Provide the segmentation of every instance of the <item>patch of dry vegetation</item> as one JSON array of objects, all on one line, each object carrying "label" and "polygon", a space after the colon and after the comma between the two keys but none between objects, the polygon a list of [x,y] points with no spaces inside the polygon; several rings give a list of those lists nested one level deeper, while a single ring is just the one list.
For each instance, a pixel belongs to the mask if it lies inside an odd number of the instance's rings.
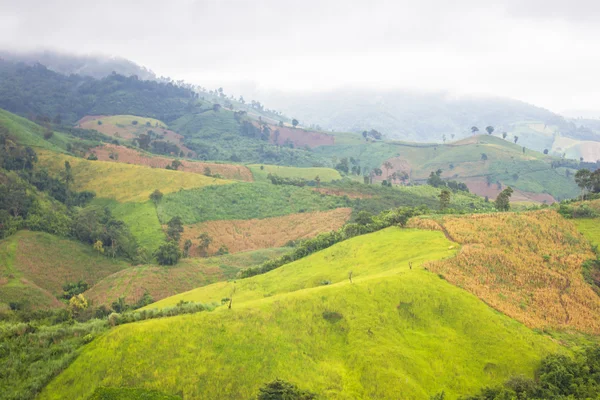
[{"label": "patch of dry vegetation", "polygon": [[413,218],[408,226],[443,231],[449,239],[464,245],[456,257],[426,264],[426,268],[441,275],[450,282],[471,292],[493,307],[532,328],[569,328],[596,334],[600,333],[600,298],[584,280],[582,273],[582,262],[594,257],[589,243],[578,231],[574,225],[553,211],[547,210],[538,212],[484,214],[465,216],[448,216],[436,220],[425,218]]},{"label": "patch of dry vegetation", "polygon": [[315,237],[320,233],[339,229],[350,219],[352,208],[338,208],[334,210],[305,213],[299,213],[278,217],[244,220],[228,220],[210,221],[186,226],[181,241],[182,245],[189,238],[193,244],[189,254],[193,257],[202,255],[203,250],[198,248],[200,234],[206,233],[213,239],[207,250],[207,254],[215,254],[221,246],[226,246],[229,252],[234,253],[252,250],[284,246],[291,241]]},{"label": "patch of dry vegetation", "polygon": [[[122,146],[111,144],[106,144],[90,150],[97,156],[100,161],[110,161],[131,164],[147,166],[155,168],[165,168],[173,162],[174,158],[159,156],[152,156],[143,153],[137,150]],[[240,165],[200,162],[180,160],[182,164],[178,170],[206,175],[219,175],[224,178],[252,182],[254,177],[248,167]]]}]

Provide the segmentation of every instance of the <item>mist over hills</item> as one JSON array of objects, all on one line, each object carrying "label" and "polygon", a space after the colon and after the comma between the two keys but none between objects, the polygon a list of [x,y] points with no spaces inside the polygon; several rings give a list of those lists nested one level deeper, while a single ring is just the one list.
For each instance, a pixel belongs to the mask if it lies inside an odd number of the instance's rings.
[{"label": "mist over hills", "polygon": [[157,76],[153,71],[124,58],[98,55],[78,55],[46,50],[31,52],[19,52],[0,50],[0,59],[16,62],[22,62],[28,65],[41,64],[55,72],[66,75],[76,74],[100,79],[114,73],[129,77],[134,75],[143,80],[156,80]]}]

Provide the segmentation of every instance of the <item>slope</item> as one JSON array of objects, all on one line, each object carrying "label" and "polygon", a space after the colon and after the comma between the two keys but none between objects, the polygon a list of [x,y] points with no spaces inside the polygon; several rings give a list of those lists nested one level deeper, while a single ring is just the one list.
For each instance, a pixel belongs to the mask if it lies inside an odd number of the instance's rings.
[{"label": "slope", "polygon": [[600,298],[584,280],[582,272],[582,263],[594,257],[590,245],[573,224],[554,211],[547,210],[538,212],[482,214],[467,216],[446,216],[438,218],[416,218],[410,221],[410,226],[440,230],[457,242],[463,245],[461,252],[455,258],[427,263],[426,267],[433,272],[441,274],[450,282],[475,294],[491,306],[533,328],[575,329],[587,333],[600,334]]},{"label": "slope", "polygon": [[[87,346],[75,362],[48,385],[39,398],[86,398],[97,386],[138,387],[202,399],[251,398],[262,384],[277,377],[294,382],[327,398],[422,399],[443,389],[450,398],[476,390],[480,385],[496,383],[515,373],[530,375],[542,354],[558,349],[550,340],[497,313],[476,298],[418,267],[424,261],[453,255],[452,244],[441,233],[389,228],[383,231],[355,238],[263,275],[240,281],[216,284],[159,302],[155,306],[173,304],[183,299],[219,302],[235,289],[232,309],[221,307],[212,312],[130,324],[116,328]],[[353,270],[353,284],[348,281],[348,270]]]},{"label": "slope", "polygon": [[128,164],[86,160],[46,151],[39,151],[39,165],[48,168],[51,172],[56,173],[63,171],[65,161],[69,161],[72,168],[76,190],[88,190],[96,192],[96,197],[114,199],[120,202],[143,202],[148,200],[149,196],[155,189],[160,189],[164,194],[184,189],[188,189],[211,185],[223,185],[231,182],[228,181],[205,176],[199,174],[161,169],[156,169]]},{"label": "slope", "polygon": [[101,279],[127,267],[127,263],[94,254],[91,248],[80,243],[41,232],[19,231],[18,233],[0,242],[0,302],[5,303],[19,303],[21,308],[30,307],[37,308],[60,307],[61,303],[56,300],[62,295],[62,286],[67,283],[73,283],[82,280],[91,286]]}]

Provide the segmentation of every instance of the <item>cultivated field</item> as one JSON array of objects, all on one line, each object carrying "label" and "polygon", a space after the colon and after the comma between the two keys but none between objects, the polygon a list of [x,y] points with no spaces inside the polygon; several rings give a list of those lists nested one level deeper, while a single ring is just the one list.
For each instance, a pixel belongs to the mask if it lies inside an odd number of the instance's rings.
[{"label": "cultivated field", "polygon": [[458,217],[448,216],[436,220],[415,218],[410,221],[410,226],[442,230],[447,236],[463,246],[456,258],[427,263],[426,268],[441,275],[450,282],[471,292],[496,309],[532,328],[555,328],[574,329],[589,333],[600,334],[600,298],[584,280],[582,274],[582,263],[594,257],[589,244],[574,225],[555,212],[548,211],[517,213],[485,214]]},{"label": "cultivated field", "polygon": [[342,198],[318,194],[309,189],[286,185],[277,185],[255,182],[257,183],[236,183],[231,185],[209,186],[197,189],[180,191],[165,196],[157,208],[158,215],[161,222],[165,225],[172,217],[179,216],[185,225],[214,220],[230,220],[264,218],[287,215],[295,213],[330,210],[336,208],[349,206]]},{"label": "cultivated field", "polygon": [[[91,149],[91,152],[95,153],[99,160],[104,161],[110,161],[130,164],[141,165],[154,168],[165,168],[173,162],[174,158],[165,157],[143,153],[138,150],[123,146],[119,146],[112,144],[105,144],[105,145]],[[179,160],[182,164],[178,170],[206,175],[219,175],[223,178],[228,179],[246,181],[250,182],[253,181],[253,174],[246,166],[230,164],[200,162],[184,160]]]},{"label": "cultivated field", "polygon": [[181,190],[201,187],[211,185],[222,185],[230,183],[230,181],[208,177],[199,174],[118,163],[99,161],[91,161],[41,150],[38,154],[40,166],[45,167],[54,173],[61,173],[64,169],[64,162],[68,160],[71,165],[74,178],[74,189],[79,190],[87,190],[94,191],[99,198],[113,199],[122,202],[132,201],[139,202],[144,202],[148,200],[149,196],[155,189],[159,189],[165,194]]},{"label": "cultivated field", "polygon": [[[169,394],[179,394],[186,398],[220,399],[227,398],[253,398],[262,384],[278,377],[320,394],[324,398],[423,399],[444,390],[449,399],[475,392],[483,385],[498,384],[513,373],[531,376],[541,357],[559,348],[553,341],[496,312],[475,297],[419,267],[425,261],[453,255],[452,244],[439,232],[389,229],[349,240],[263,275],[232,282],[215,284],[164,300],[154,306],[175,304],[181,300],[196,300],[221,304],[221,299],[233,296],[232,308],[220,307],[214,311],[124,325],[112,330],[87,346],[76,360],[45,389],[40,398],[87,398],[98,386],[151,388]],[[353,283],[348,280],[348,271],[353,270]]]},{"label": "cultivated field", "polygon": [[341,179],[341,175],[337,170],[330,168],[305,168],[255,164],[248,166],[252,172],[255,180],[263,182],[271,182],[267,179],[268,174],[272,174],[288,178],[299,178],[311,181],[315,179],[318,176],[321,182],[329,182],[329,181]]},{"label": "cultivated field", "polygon": [[230,253],[284,246],[289,242],[314,237],[320,233],[339,229],[348,221],[352,213],[352,208],[339,208],[333,210],[316,212],[292,214],[284,216],[261,219],[239,220],[230,220],[210,221],[186,226],[181,239],[182,246],[186,239],[190,239],[193,244],[190,252],[190,256],[199,256],[204,252],[197,248],[199,243],[198,236],[206,232],[213,240],[207,250],[208,254],[214,254],[223,245],[227,247]]}]

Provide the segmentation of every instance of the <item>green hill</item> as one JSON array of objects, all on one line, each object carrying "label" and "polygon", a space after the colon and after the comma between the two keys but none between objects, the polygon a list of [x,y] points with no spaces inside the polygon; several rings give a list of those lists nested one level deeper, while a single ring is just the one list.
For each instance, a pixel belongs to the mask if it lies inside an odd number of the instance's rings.
[{"label": "green hill", "polygon": [[304,168],[290,167],[271,165],[260,165],[257,164],[248,166],[252,172],[255,181],[260,181],[267,182],[268,180],[267,176],[270,174],[276,175],[287,178],[299,178],[311,181],[315,179],[317,175],[322,182],[326,182],[334,180],[338,180],[342,178],[340,174],[337,170],[330,168]]},{"label": "green hill", "polygon": [[[279,377],[328,398],[423,399],[444,389],[449,398],[474,392],[483,385],[499,383],[513,374],[531,375],[540,357],[559,348],[555,343],[491,309],[475,297],[420,268],[423,261],[451,256],[456,250],[441,232],[389,229],[355,238],[263,275],[235,282],[220,283],[164,300],[150,307],[174,304],[182,300],[216,301],[233,296],[233,308],[219,307],[215,311],[125,325],[112,330],[87,346],[73,363],[46,387],[40,398],[87,398],[98,386],[150,388],[168,394],[179,394],[186,398],[220,399],[225,398],[251,398],[262,384]],[[350,269],[353,273],[352,283],[347,279]]]}]

